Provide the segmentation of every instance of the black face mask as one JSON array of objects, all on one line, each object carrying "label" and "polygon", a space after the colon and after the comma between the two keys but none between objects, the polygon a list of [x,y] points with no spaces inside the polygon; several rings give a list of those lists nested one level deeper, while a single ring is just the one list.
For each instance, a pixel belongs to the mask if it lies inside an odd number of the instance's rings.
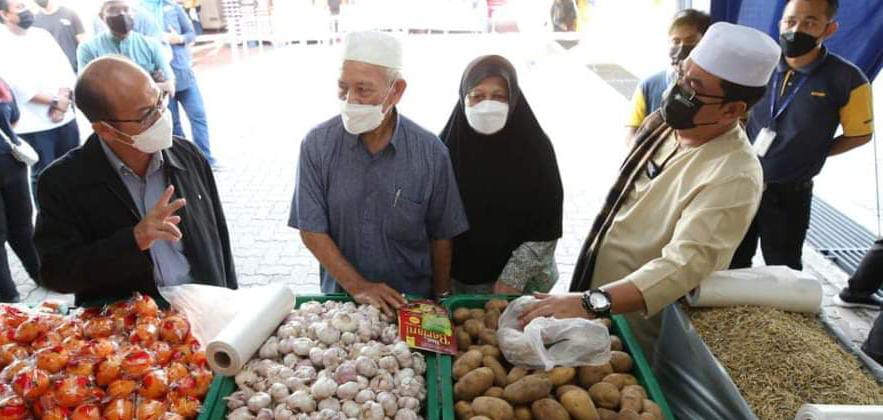
[{"label": "black face mask", "polygon": [[34,21],[34,16],[31,11],[26,9],[18,13],[19,21],[17,25],[21,28],[26,30],[33,25]]},{"label": "black face mask", "polygon": [[696,44],[680,44],[682,45],[670,47],[669,56],[671,60],[671,65],[677,65],[688,57],[691,51],[695,48]]},{"label": "black face mask", "polygon": [[44,8],[48,5],[49,0],[35,0],[35,2],[39,7]]},{"label": "black face mask", "polygon": [[697,99],[694,95],[690,95],[684,92],[678,84],[673,84],[663,99],[660,109],[663,120],[671,127],[678,130],[694,128],[698,126],[714,125],[719,122],[699,123],[694,123],[693,119],[700,109],[706,105],[720,105],[726,102],[726,97],[707,95],[702,95],[714,98],[723,99],[725,101],[714,103],[705,103]]},{"label": "black face mask", "polygon": [[801,56],[810,52],[818,45],[818,39],[804,32],[795,32],[787,32],[780,35],[779,43],[785,56],[791,58]]},{"label": "black face mask", "polygon": [[128,14],[122,14],[118,15],[105,17],[105,21],[109,28],[115,33],[124,35],[129,33],[133,28],[134,22],[132,17]]}]

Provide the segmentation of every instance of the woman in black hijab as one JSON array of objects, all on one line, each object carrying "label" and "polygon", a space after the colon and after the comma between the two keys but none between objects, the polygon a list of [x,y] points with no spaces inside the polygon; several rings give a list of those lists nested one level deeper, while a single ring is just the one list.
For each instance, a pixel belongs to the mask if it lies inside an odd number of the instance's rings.
[{"label": "woman in black hijab", "polygon": [[469,64],[462,77],[459,92],[459,100],[440,136],[449,149],[460,192],[470,225],[470,230],[454,239],[452,270],[455,293],[506,293],[517,294],[549,291],[558,277],[554,256],[555,246],[562,233],[562,210],[563,192],[555,155],[551,142],[540,126],[518,85],[516,72],[512,64],[503,57],[491,55],[480,57]]}]

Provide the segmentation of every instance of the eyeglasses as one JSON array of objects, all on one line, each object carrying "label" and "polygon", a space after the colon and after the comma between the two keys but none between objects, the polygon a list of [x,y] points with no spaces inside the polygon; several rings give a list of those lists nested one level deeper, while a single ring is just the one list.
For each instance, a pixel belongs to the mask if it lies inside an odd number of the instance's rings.
[{"label": "eyeglasses", "polygon": [[168,107],[169,97],[168,91],[162,91],[159,95],[158,99],[154,107],[149,110],[141,119],[104,119],[105,122],[120,123],[135,123],[139,125],[139,127],[143,128],[147,127],[161,117],[163,110]]}]

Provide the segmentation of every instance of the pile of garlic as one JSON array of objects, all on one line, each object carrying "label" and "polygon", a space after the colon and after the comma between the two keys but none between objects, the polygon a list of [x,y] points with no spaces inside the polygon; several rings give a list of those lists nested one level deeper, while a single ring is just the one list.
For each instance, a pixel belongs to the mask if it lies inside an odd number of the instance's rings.
[{"label": "pile of garlic", "polygon": [[373,306],[327,301],[306,303],[291,313],[277,330],[275,335],[268,338],[256,355],[234,379],[239,389],[226,398],[230,412],[227,418],[233,420],[350,420],[420,420],[421,403],[426,399],[426,361],[421,353],[412,351],[399,338],[397,325]]}]

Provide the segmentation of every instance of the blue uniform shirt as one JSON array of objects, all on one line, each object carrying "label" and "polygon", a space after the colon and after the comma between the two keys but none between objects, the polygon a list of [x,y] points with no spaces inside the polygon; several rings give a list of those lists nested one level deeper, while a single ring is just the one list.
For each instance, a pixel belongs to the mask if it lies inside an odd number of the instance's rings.
[{"label": "blue uniform shirt", "polygon": [[631,112],[629,115],[626,126],[631,127],[639,127],[646,117],[661,107],[663,96],[669,86],[673,84],[677,81],[675,72],[670,69],[659,72],[641,81],[633,95],[631,101]]},{"label": "blue uniform shirt", "polygon": [[[345,258],[368,280],[384,282],[400,292],[428,296],[432,293],[432,272],[430,240],[450,239],[467,230],[468,225],[446,147],[437,137],[401,115],[397,115],[397,124],[390,144],[383,150],[372,156],[359,137],[346,132],[339,115],[309,131],[301,146],[295,190],[288,225],[301,231],[326,233],[333,239]],[[330,293],[343,291],[332,276],[323,270],[321,276],[322,293]]]},{"label": "blue uniform shirt", "polygon": [[[777,134],[765,155],[761,159],[765,183],[792,183],[809,181],[820,172],[830,152],[837,127],[842,126],[844,135],[852,137],[869,135],[873,132],[871,88],[866,76],[855,66],[839,56],[829,52],[823,47],[821,54],[817,60],[801,69],[791,70],[783,60],[774,74],[764,97],[753,107],[746,129],[752,143],[762,128],[769,127]],[[775,98],[776,113],[791,95],[793,99],[774,122],[771,117],[771,101]]]},{"label": "blue uniform shirt", "polygon": [[90,62],[101,57],[111,55],[119,55],[127,57],[148,73],[152,74],[157,70],[161,70],[168,80],[174,77],[171,67],[160,43],[157,39],[147,37],[137,32],[130,32],[123,40],[118,40],[109,31],[95,36],[80,45],[77,50],[78,62],[78,67],[81,71]]},{"label": "blue uniform shirt", "polygon": [[163,5],[164,21],[164,25],[163,32],[173,32],[182,36],[184,40],[184,44],[171,45],[172,53],[171,67],[175,75],[176,87],[176,91],[182,91],[187,89],[192,86],[195,81],[195,75],[192,69],[192,59],[189,47],[195,40],[196,36],[192,23],[183,8],[172,1],[168,1]]}]

